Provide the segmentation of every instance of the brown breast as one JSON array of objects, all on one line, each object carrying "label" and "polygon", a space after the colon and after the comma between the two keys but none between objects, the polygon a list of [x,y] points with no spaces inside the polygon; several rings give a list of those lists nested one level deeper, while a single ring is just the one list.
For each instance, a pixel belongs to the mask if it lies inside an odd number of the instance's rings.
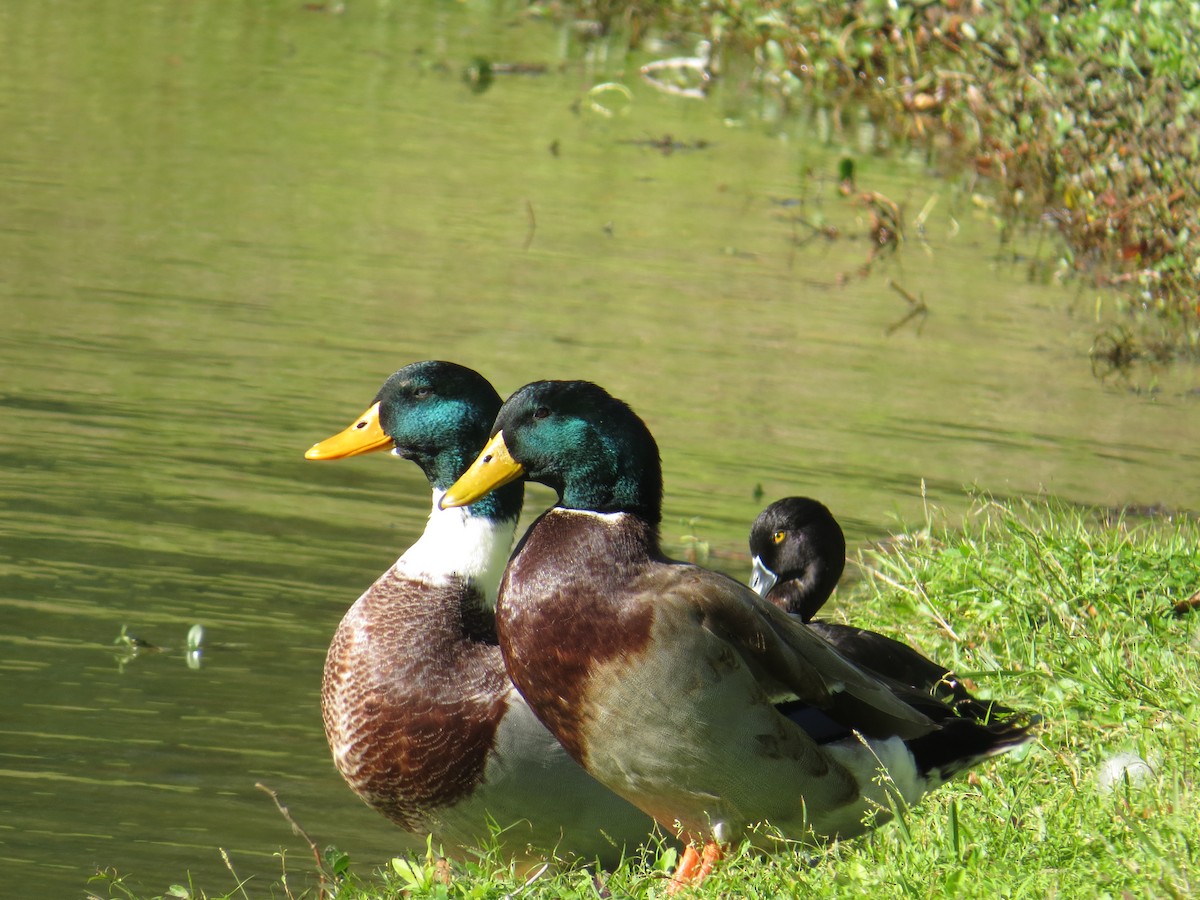
[{"label": "brown breast", "polygon": [[510,676],[537,715],[576,760],[587,768],[584,734],[594,715],[587,693],[593,673],[618,660],[638,657],[648,645],[654,618],[651,606],[622,603],[622,593],[647,559],[646,523],[628,516],[613,520],[557,509],[546,513],[531,529],[511,561],[500,589],[497,629]]},{"label": "brown breast", "polygon": [[337,766],[348,783],[367,803],[408,831],[422,831],[429,812],[467,796],[480,783],[511,686],[505,674],[499,648],[491,639],[490,617],[481,614],[481,599],[459,581],[435,587],[408,580],[389,569],[347,613],[332,642],[326,659],[322,695],[324,726]]}]

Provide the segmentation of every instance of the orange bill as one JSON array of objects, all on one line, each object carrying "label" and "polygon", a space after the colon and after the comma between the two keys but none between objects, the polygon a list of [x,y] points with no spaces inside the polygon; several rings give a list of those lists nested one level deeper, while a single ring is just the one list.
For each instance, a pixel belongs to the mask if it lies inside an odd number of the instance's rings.
[{"label": "orange bill", "polygon": [[379,403],[375,403],[369,408],[351,425],[343,431],[312,446],[305,454],[305,459],[316,460],[336,460],[367,453],[391,449],[394,445],[393,440],[382,430],[379,419]]},{"label": "orange bill", "polygon": [[439,500],[439,508],[461,507],[473,503],[495,489],[511,482],[525,474],[524,468],[512,458],[506,445],[502,431],[492,437],[473,463]]}]

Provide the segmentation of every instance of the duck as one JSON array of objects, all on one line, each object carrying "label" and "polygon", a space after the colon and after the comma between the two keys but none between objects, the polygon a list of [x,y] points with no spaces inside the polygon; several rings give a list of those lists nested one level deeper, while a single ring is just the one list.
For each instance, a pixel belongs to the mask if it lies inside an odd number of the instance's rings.
[{"label": "duck", "polygon": [[841,527],[827,506],[812,497],[784,497],[772,503],[761,511],[751,526],[749,544],[752,566],[750,587],[779,608],[810,622],[832,594],[845,570],[846,542]]},{"label": "duck", "polygon": [[666,557],[660,539],[663,484],[659,449],[647,426],[628,405],[590,381],[541,381],[526,385],[506,400],[478,457],[438,501],[444,509],[465,506],[510,483],[533,480],[557,491],[559,501],[535,520],[515,548],[500,582],[496,630],[510,677],[538,717],[587,771],[687,845],[669,889],[675,892],[706,877],[731,842],[745,840],[767,852],[779,849],[779,840],[808,842],[855,837],[887,821],[897,794],[907,805],[971,765],[1031,741],[1034,725],[1022,717],[985,721],[958,717],[950,707],[857,665],[806,623],[725,574]]},{"label": "duck", "polygon": [[779,499],[762,510],[751,526],[749,542],[752,569],[750,587],[772,604],[799,618],[852,662],[881,678],[899,683],[952,708],[957,716],[983,721],[1014,716],[1016,712],[998,703],[975,698],[954,673],[924,656],[918,650],[885,635],[840,622],[827,622],[813,619],[832,594],[845,570],[846,541],[839,523],[827,506],[811,497],[795,496]]},{"label": "duck", "polygon": [[321,701],[323,724],[336,768],[355,794],[405,832],[415,850],[431,836],[447,858],[469,858],[495,842],[503,853],[523,867],[561,858],[611,867],[648,840],[655,823],[588,775],[539,721],[508,678],[496,637],[495,600],[523,504],[523,485],[514,483],[461,508],[442,508],[438,501],[485,441],[502,400],[492,385],[475,370],[447,361],[431,360],[406,365],[387,379],[366,411],[343,431],[312,446],[305,455],[309,460],[335,460],[383,450],[416,463],[432,487],[432,508],[422,535],[349,607],[332,638],[324,665]]}]

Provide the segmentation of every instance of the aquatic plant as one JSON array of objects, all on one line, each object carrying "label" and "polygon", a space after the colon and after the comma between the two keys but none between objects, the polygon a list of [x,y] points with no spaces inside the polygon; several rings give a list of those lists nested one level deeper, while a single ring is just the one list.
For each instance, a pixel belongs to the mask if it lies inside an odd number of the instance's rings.
[{"label": "aquatic plant", "polygon": [[1197,4],[1152,0],[1134,5],[1112,0],[1089,4],[1011,0],[988,4],[939,0],[918,4],[855,0],[849,2],[748,0],[703,3],[591,0],[569,7],[576,18],[596,21],[598,30],[622,32],[635,45],[651,32],[705,40],[711,76],[750,65],[760,86],[797,110],[823,106],[838,123],[849,124],[851,110],[869,117],[891,138],[923,145],[946,166],[964,170],[994,185],[997,210],[1009,227],[1050,222],[1064,238],[1058,270],[1086,281],[1100,290],[1099,301],[1137,326],[1128,333],[1130,353],[1120,360],[1200,358],[1200,138],[1194,126],[1200,103],[1200,32],[1194,26]]}]

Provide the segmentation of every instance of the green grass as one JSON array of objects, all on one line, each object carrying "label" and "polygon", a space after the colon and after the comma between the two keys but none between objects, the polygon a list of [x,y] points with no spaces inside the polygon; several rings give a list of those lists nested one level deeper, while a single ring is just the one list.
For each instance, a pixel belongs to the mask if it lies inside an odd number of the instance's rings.
[{"label": "green grass", "polygon": [[[1200,522],[1188,516],[1138,520],[1073,508],[1049,501],[1005,505],[981,497],[960,529],[932,522],[857,558],[863,577],[840,589],[823,613],[905,639],[970,680],[979,693],[1045,716],[1037,743],[989,763],[936,792],[873,835],[818,850],[798,848],[770,859],[735,852],[694,897],[1036,897],[1189,897],[1200,893],[1196,862],[1200,853],[1200,611],[1173,611],[1200,588]],[[455,865],[449,886],[439,880],[437,867],[426,859],[397,860],[386,873],[359,872],[343,859],[327,896],[365,900],[384,898],[554,898],[661,897],[674,855],[656,848],[598,882],[589,871],[548,872],[529,880],[486,852],[477,863]],[[184,891],[167,896],[319,896],[315,873],[290,859],[287,888],[260,884],[224,894]],[[1121,780],[1108,790],[1100,784],[1103,762],[1119,752],[1133,752],[1152,766],[1153,775],[1140,784]],[[111,881],[110,896],[133,896]]]}]

